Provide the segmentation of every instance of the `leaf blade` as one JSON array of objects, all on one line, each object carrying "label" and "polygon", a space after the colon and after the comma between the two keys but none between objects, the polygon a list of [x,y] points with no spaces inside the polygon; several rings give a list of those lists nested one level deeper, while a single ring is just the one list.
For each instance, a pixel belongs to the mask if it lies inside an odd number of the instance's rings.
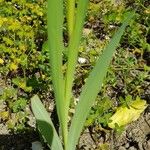
[{"label": "leaf blade", "polygon": [[67,102],[67,108],[69,109],[70,100],[72,95],[72,86],[74,77],[74,73],[77,59],[78,54],[78,50],[82,33],[82,29],[84,24],[84,20],[86,13],[86,11],[88,3],[89,0],[79,0],[77,5],[77,11],[75,21],[75,23],[71,38],[69,42],[68,51],[68,58],[67,69],[65,79],[65,99]]},{"label": "leaf blade", "polygon": [[[69,138],[67,150],[71,149],[72,147],[74,150],[77,143],[85,121],[87,116],[94,101],[100,89],[103,82],[103,80],[107,72],[107,69],[108,67],[114,52],[118,45],[122,35],[129,21],[133,16],[134,15],[132,15],[127,18],[127,19],[115,34],[112,39],[108,46],[106,48],[103,53],[99,58],[95,66],[89,76],[83,88],[83,90],[80,97],[80,100],[77,106],[76,107],[75,114],[74,114],[68,136]],[[101,70],[101,75],[99,75],[99,70],[100,68],[104,70]],[[76,130],[77,129],[79,130]]]},{"label": "leaf blade", "polygon": [[35,95],[35,96],[31,98],[31,104],[32,110],[36,118],[38,126],[40,130],[40,131],[48,143],[52,150],[57,150],[55,149],[62,150],[63,150],[61,142],[58,136],[54,126],[50,118],[50,117],[47,112],[42,103],[37,95]]},{"label": "leaf blade", "polygon": [[64,144],[66,143],[68,131],[67,126],[67,115],[65,106],[64,95],[64,82],[62,68],[62,53],[64,48],[63,41],[63,17],[64,19],[63,12],[63,0],[48,0],[48,38],[49,54],[51,67],[52,75],[52,79],[54,90],[56,102],[57,112],[59,120],[61,131],[62,129],[63,140],[64,138]]}]

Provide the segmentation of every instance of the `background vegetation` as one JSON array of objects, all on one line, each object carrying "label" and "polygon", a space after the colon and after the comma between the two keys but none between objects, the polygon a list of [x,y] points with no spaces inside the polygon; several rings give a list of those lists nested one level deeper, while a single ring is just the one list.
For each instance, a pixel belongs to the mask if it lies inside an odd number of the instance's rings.
[{"label": "background vegetation", "polygon": [[[76,68],[77,73],[76,75],[74,87],[74,95],[75,99],[72,103],[72,108],[70,111],[70,118],[78,99],[80,89],[84,83],[89,72],[93,66],[98,55],[121,23],[130,10],[136,10],[136,15],[135,20],[131,22],[130,26],[127,30],[117,51],[110,67],[102,89],[97,98],[96,103],[93,107],[91,113],[87,119],[86,126],[91,126],[93,125],[107,127],[108,120],[116,108],[121,104],[127,105],[138,96],[143,99],[148,100],[150,99],[150,78],[149,74],[150,68],[150,17],[150,7],[148,0],[126,0],[128,1],[91,0],[89,7],[82,39],[80,49],[78,64]],[[40,0],[36,1],[32,0],[0,0],[0,52],[0,119],[11,132],[23,132],[29,129],[33,125],[29,106],[30,102],[30,97],[37,92],[50,112],[54,109],[49,105],[47,105],[47,101],[53,103],[53,92],[51,88],[50,67],[48,60],[48,55],[46,49],[42,48],[43,43],[47,40],[46,12],[47,2],[46,0]],[[64,57],[64,70],[65,68],[65,60],[68,59]],[[66,28],[64,29],[64,37],[65,35]]]}]

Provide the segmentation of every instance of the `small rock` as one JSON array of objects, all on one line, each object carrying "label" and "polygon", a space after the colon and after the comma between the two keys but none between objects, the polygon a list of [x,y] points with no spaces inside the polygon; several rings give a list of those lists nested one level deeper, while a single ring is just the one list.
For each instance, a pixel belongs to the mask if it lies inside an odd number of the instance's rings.
[{"label": "small rock", "polygon": [[35,128],[36,126],[36,121],[35,117],[34,117],[30,115],[29,117],[28,115],[28,122],[27,120],[28,125]]},{"label": "small rock", "polygon": [[36,141],[32,143],[32,150],[43,150],[42,144],[38,141]]},{"label": "small rock", "polygon": [[9,134],[9,130],[8,130],[6,125],[2,124],[0,124],[0,135],[5,135]]},{"label": "small rock", "polygon": [[129,150],[138,150],[133,146],[128,149]]},{"label": "small rock", "polygon": [[0,88],[0,95],[2,95],[4,91],[4,90],[1,86]]},{"label": "small rock", "polygon": [[110,38],[107,34],[105,37],[106,40],[110,40]]},{"label": "small rock", "polygon": [[87,36],[91,33],[91,29],[85,28],[84,27],[83,33],[86,37]]},{"label": "small rock", "polygon": [[127,148],[129,148],[129,143],[128,143],[124,146]]},{"label": "small rock", "polygon": [[111,29],[116,27],[117,26],[111,25],[108,27]]},{"label": "small rock", "polygon": [[0,102],[0,112],[5,110],[7,106],[5,102],[1,101]]},{"label": "small rock", "polygon": [[80,58],[79,56],[78,61],[80,64],[86,63],[86,59],[81,57]]},{"label": "small rock", "polygon": [[87,149],[85,150],[95,149],[95,144],[92,138],[91,137],[88,129],[87,128],[81,136],[79,142],[79,147],[82,148]]},{"label": "small rock", "polygon": [[122,146],[118,148],[120,149],[118,150],[126,150],[126,148]]},{"label": "small rock", "polygon": [[144,149],[146,150],[150,150],[150,140],[149,140],[143,144]]},{"label": "small rock", "polygon": [[147,149],[150,149],[150,140],[148,140],[147,145]]}]

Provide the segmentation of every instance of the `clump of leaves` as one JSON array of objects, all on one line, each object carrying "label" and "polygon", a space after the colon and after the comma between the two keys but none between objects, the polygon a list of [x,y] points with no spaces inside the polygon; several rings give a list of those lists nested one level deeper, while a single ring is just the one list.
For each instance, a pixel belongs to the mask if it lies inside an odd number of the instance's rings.
[{"label": "clump of leaves", "polygon": [[[48,71],[44,68],[42,68],[43,64],[47,62],[45,61],[45,57],[40,49],[40,48],[47,35],[45,34],[46,28],[46,13],[47,1],[45,0],[39,1],[21,0],[16,0],[8,1],[0,0],[0,6],[1,10],[0,17],[0,32],[1,36],[0,41],[0,75],[2,78],[1,80],[5,82],[5,87],[0,89],[0,93],[2,90],[2,94],[0,96],[0,100],[6,103],[10,118],[8,119],[11,120],[13,118],[11,117],[16,115],[16,123],[13,124],[13,126],[8,126],[16,131],[18,126],[26,126],[26,121],[19,121],[21,116],[16,114],[22,113],[22,114],[28,104],[28,98],[33,91],[34,93],[35,87],[43,88],[38,84],[34,82],[36,86],[32,84],[28,85],[28,81],[32,79],[38,71],[40,77],[36,78],[40,78],[41,82],[47,81],[47,74],[49,74],[49,69]],[[25,113],[24,116],[27,117],[27,113]]]},{"label": "clump of leaves", "polygon": [[31,92],[32,91],[32,87],[31,86],[27,86],[27,83],[26,78],[22,78],[18,77],[19,78],[14,78],[12,79],[12,83],[18,87],[18,88],[22,89],[26,92]]},{"label": "clump of leaves", "polygon": [[87,119],[85,123],[86,126],[90,126],[94,124],[101,124],[104,126],[102,127],[107,127],[109,122],[110,122],[110,118],[112,115],[114,111],[114,109],[112,108],[114,108],[112,100],[111,101],[108,97],[104,97],[106,98],[100,99],[100,98],[96,100],[97,104],[95,104],[95,105],[91,110],[90,114]]},{"label": "clump of leaves", "polygon": [[43,1],[32,1],[24,0],[22,1],[16,0],[12,1],[2,1],[0,4],[1,9],[0,22],[0,33],[2,36],[0,42],[0,55],[2,56],[1,61],[2,66],[1,67],[1,71],[2,75],[8,75],[12,73],[26,76],[26,72],[32,71],[34,66],[34,69],[36,65],[37,69],[41,63],[42,65],[42,59],[41,51],[38,51],[39,43],[42,44],[42,40],[40,36],[39,38],[39,31],[43,37],[43,38],[47,36],[44,36],[46,27],[45,25],[46,19],[46,13],[45,9],[47,4],[45,0]]},{"label": "clump of leaves", "polygon": [[[63,38],[63,17],[64,13],[63,8],[63,0],[48,0],[48,45],[51,67],[52,75],[52,79],[55,96],[57,112],[59,120],[60,128],[62,134],[63,142],[62,146],[60,139],[52,122],[47,112],[42,103],[36,94],[31,100],[32,110],[35,115],[39,129],[51,148],[51,149],[56,150],[54,149],[63,150],[61,149],[69,150],[73,150],[75,149],[86,119],[92,105],[97,96],[98,92],[101,87],[108,68],[110,62],[112,58],[113,54],[119,43],[121,37],[129,21],[133,15],[129,16],[124,22],[112,39],[110,43],[104,50],[102,54],[97,61],[95,66],[88,77],[80,95],[80,100],[76,106],[75,113],[71,121],[71,125],[68,131],[68,114],[70,106],[70,102],[73,94],[72,89],[74,77],[74,73],[77,59],[79,46],[85,17],[88,0],[84,1],[80,0],[78,1],[76,11],[75,10],[75,1],[68,0],[67,11],[68,34],[68,38],[69,38],[67,47],[64,47]],[[67,49],[67,54],[68,58],[67,62],[66,71],[64,75],[62,68],[63,64],[63,60],[62,56],[64,49]],[[70,18],[70,14],[74,16],[76,20]],[[101,72],[99,75],[99,68],[101,68]],[[72,11],[72,5],[74,9]]]}]

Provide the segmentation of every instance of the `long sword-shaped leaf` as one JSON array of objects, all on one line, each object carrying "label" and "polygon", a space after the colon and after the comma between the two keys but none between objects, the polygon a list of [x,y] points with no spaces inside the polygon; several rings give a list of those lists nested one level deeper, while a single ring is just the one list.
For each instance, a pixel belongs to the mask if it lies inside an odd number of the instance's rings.
[{"label": "long sword-shaped leaf", "polygon": [[31,100],[31,104],[32,110],[36,118],[38,127],[41,133],[44,137],[44,138],[47,142],[51,148],[53,150],[63,150],[61,142],[59,138],[52,122],[49,115],[44,107],[42,103],[37,95],[35,95]]},{"label": "long sword-shaped leaf", "polygon": [[67,139],[67,116],[65,109],[64,92],[63,74],[62,71],[62,52],[64,47],[63,44],[63,0],[48,0],[48,42],[50,58],[50,62],[52,73],[52,78],[54,89],[55,96],[56,102],[57,111],[61,129],[64,140],[64,143]]},{"label": "long sword-shaped leaf", "polygon": [[66,74],[65,83],[65,99],[67,102],[68,103],[67,108],[69,107],[71,95],[73,79],[74,79],[74,73],[77,59],[78,51],[79,46],[82,33],[83,23],[84,25],[84,19],[86,14],[86,10],[88,2],[88,0],[79,0],[78,3],[77,7],[77,11],[75,20],[75,24],[70,41],[69,40],[68,55],[68,61]]},{"label": "long sword-shaped leaf", "polygon": [[111,41],[104,51],[103,52],[103,53],[99,58],[95,66],[89,76],[83,88],[83,90],[80,97],[80,100],[76,108],[75,112],[71,125],[69,132],[67,150],[74,150],[81,132],[83,128],[84,124],[84,123],[92,105],[100,89],[103,82],[103,80],[106,75],[109,64],[112,58],[113,54],[119,43],[121,37],[128,23],[132,16],[132,15],[127,18],[127,19],[115,34]]}]

